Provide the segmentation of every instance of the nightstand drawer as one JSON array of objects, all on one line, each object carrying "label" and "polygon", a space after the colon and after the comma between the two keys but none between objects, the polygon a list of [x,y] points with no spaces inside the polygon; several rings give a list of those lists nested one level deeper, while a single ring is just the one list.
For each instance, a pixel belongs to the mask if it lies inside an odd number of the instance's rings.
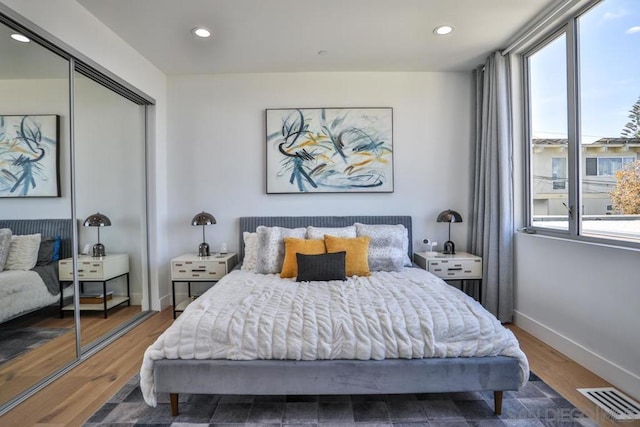
[{"label": "nightstand drawer", "polygon": [[[85,262],[78,262],[78,277],[81,279],[101,279],[104,277],[103,264],[102,262],[83,261]],[[73,265],[71,259],[68,260],[60,261],[59,266],[59,278],[66,280],[73,280]]]},{"label": "nightstand drawer", "polygon": [[444,279],[477,279],[482,278],[482,264],[481,259],[445,259],[441,260],[428,260],[428,271],[435,275]]},{"label": "nightstand drawer", "polygon": [[172,261],[172,280],[182,279],[213,280],[220,280],[227,272],[227,265],[226,261],[219,261],[205,260],[201,261]]}]

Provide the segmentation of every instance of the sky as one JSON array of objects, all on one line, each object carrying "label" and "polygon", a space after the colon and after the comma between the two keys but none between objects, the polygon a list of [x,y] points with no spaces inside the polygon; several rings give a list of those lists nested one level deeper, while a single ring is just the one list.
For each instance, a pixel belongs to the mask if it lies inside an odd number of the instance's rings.
[{"label": "sky", "polygon": [[[581,122],[583,142],[587,143],[603,137],[618,137],[627,122],[629,111],[640,96],[640,0],[605,0],[579,17],[579,53],[581,108]],[[531,57],[532,123],[533,137],[567,138],[567,123],[565,37],[561,36]]]}]

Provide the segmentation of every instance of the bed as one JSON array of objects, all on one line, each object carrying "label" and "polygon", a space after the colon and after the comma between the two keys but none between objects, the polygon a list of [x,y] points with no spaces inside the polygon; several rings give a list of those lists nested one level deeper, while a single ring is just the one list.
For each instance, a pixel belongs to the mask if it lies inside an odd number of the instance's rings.
[{"label": "bed", "polygon": [[[246,301],[261,301],[264,295],[284,295],[297,289],[315,297],[315,290],[334,282],[304,282],[305,286],[278,276],[234,270],[190,305],[176,321],[145,352],[141,369],[141,388],[146,402],[153,407],[156,403],[156,393],[169,393],[172,415],[178,415],[178,394],[240,394],[263,395],[294,394],[377,394],[494,391],[495,413],[501,414],[502,392],[521,388],[528,377],[528,364],[513,335],[473,299],[422,269],[407,267],[400,272],[377,272],[366,278],[350,277],[343,285],[331,284],[331,289],[341,286],[336,299],[349,292],[363,295],[372,301],[370,305],[348,301],[350,312],[363,312],[349,320],[358,337],[354,343],[341,342],[339,351],[326,347],[320,337],[331,335],[333,340],[344,340],[340,332],[322,331],[322,319],[311,326],[303,321],[295,327],[296,308],[287,318],[286,339],[295,342],[289,335],[313,342],[309,345],[302,343],[299,351],[283,348],[276,332],[280,311],[271,307],[272,296],[266,297],[258,316],[236,317],[239,311],[253,312],[251,304],[243,308]],[[417,299],[446,307],[444,311],[435,304],[433,313],[453,313],[445,320],[451,325],[463,325],[468,318],[455,319],[458,305],[468,312],[477,313],[480,324],[492,333],[480,331],[481,338],[475,343],[466,341],[470,331],[462,329],[450,338],[453,344],[429,341],[432,331],[425,329],[425,336],[399,331],[392,346],[358,335],[365,329],[377,337],[388,334],[388,326],[372,327],[378,317],[381,326],[399,312],[408,313]],[[240,217],[240,258],[244,257],[243,232],[254,232],[258,226],[301,227],[344,227],[355,223],[402,225],[408,230],[407,257],[412,253],[411,216],[352,216],[345,217]],[[237,346],[218,347],[197,337],[199,332],[221,340],[234,328],[242,330],[242,341],[249,343],[239,350]],[[413,325],[427,323],[426,319],[439,316],[426,312],[412,321],[409,313],[392,320],[393,328],[404,321],[410,330]],[[393,299],[391,293],[398,293],[399,309],[388,313],[376,311]],[[271,328],[264,341],[251,338],[260,335],[264,328]],[[307,306],[303,305],[296,311],[306,319]],[[316,318],[325,319],[322,309],[317,309]],[[228,309],[227,324],[219,321]],[[332,318],[332,328],[341,323]],[[376,305],[371,294],[383,303]],[[264,280],[269,283],[264,287],[258,284]],[[470,353],[487,355],[466,357]],[[393,287],[387,282],[397,280]],[[385,350],[393,356],[384,357]]]},{"label": "bed", "polygon": [[[72,295],[72,288],[64,289],[61,295],[58,279],[58,268],[57,261],[42,265],[38,265],[29,271],[15,270],[7,270],[0,272],[0,322],[4,322],[51,305],[59,305],[61,308],[65,297]],[[61,237],[60,252],[60,259],[72,256],[72,231],[73,223],[71,219],[34,219],[32,220],[0,220],[0,228],[10,228],[14,235],[23,235],[40,233],[42,237]]]}]

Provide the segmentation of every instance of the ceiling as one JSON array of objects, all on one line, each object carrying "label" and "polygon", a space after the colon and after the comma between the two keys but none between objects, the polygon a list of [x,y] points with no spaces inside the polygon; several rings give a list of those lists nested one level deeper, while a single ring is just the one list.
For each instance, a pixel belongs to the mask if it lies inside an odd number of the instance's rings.
[{"label": "ceiling", "polygon": [[[258,72],[367,71],[459,71],[470,70],[482,63],[490,52],[505,47],[515,34],[553,3],[561,3],[567,0],[75,0],[167,75]],[[196,26],[208,27],[213,35],[208,39],[196,39],[190,32]],[[440,24],[451,24],[455,29],[451,35],[438,37],[433,34],[433,29]]]}]

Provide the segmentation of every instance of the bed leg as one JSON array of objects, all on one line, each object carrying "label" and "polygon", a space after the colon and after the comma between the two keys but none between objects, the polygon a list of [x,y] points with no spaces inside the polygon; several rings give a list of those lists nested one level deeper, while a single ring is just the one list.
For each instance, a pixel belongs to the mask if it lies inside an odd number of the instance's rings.
[{"label": "bed leg", "polygon": [[178,416],[178,393],[170,393],[171,413],[172,416],[174,417]]},{"label": "bed leg", "polygon": [[494,409],[495,415],[501,415],[502,409],[503,391],[494,391]]}]

